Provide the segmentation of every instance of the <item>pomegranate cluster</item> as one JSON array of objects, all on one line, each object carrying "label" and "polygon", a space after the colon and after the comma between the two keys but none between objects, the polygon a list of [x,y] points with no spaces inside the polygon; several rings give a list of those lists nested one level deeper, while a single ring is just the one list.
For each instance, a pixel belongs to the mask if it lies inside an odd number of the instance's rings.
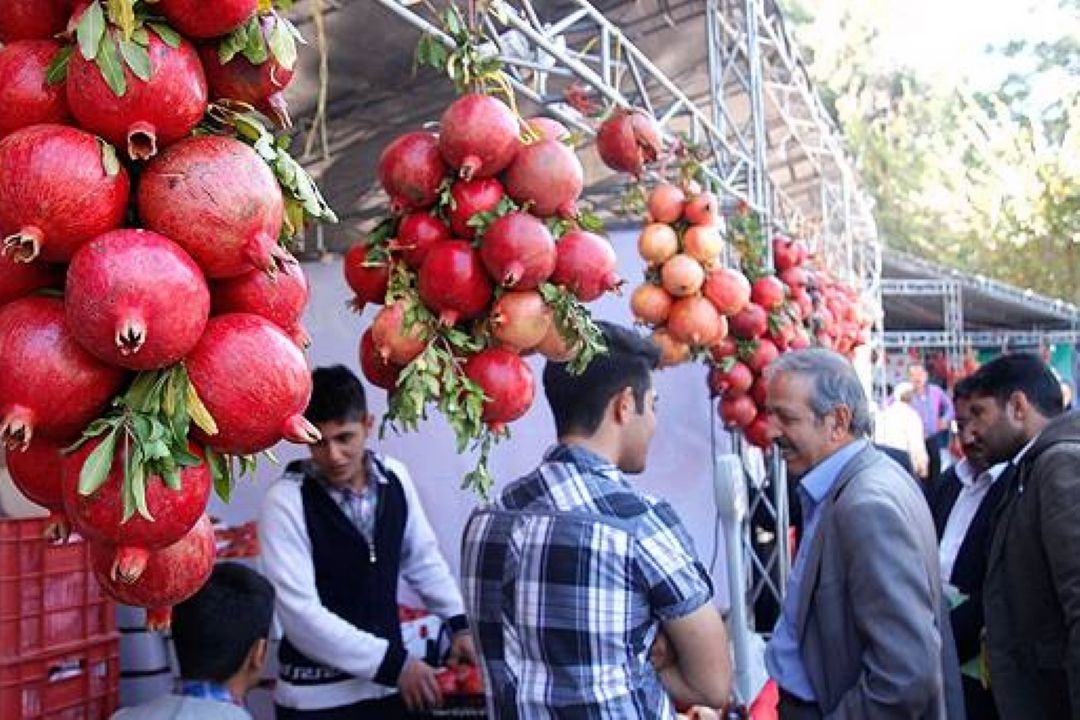
[{"label": "pomegranate cluster", "polygon": [[260,12],[256,0],[121,2],[10,0],[0,11],[0,239],[0,432],[12,478],[22,492],[54,513],[54,532],[76,531],[92,544],[95,576],[116,600],[150,609],[149,624],[167,624],[169,607],[197,590],[208,576],[215,556],[212,527],[205,513],[212,486],[226,499],[235,469],[251,469],[253,458],[283,440],[316,441],[319,433],[302,415],[312,389],[300,319],[309,294],[306,277],[284,245],[308,218],[333,219],[311,181],[268,132],[256,112],[286,124],[280,92],[292,76],[292,27],[271,12]]},{"label": "pomegranate cluster", "polygon": [[533,402],[536,381],[522,356],[534,352],[556,361],[582,366],[599,349],[599,333],[583,305],[619,287],[614,250],[576,206],[583,187],[583,170],[563,125],[544,117],[523,121],[501,100],[482,94],[464,94],[443,112],[437,133],[420,131],[399,136],[384,149],[378,163],[378,177],[390,200],[391,215],[346,254],[344,271],[359,310],[369,303],[384,305],[360,340],[360,364],[368,381],[391,392],[389,419],[410,426],[420,419],[427,403],[437,403],[463,442],[502,430],[525,413]]}]

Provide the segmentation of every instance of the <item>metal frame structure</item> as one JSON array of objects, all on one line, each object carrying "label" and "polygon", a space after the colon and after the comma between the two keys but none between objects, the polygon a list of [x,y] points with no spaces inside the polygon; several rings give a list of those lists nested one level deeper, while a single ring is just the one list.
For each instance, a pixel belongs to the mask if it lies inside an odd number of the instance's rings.
[{"label": "metal frame structure", "polygon": [[[644,108],[655,115],[668,141],[682,135],[709,152],[703,170],[720,191],[757,211],[769,228],[795,230],[812,241],[831,269],[841,278],[863,288],[870,302],[880,307],[881,251],[869,203],[843,150],[838,133],[815,90],[775,0],[714,0],[660,3],[658,14],[681,13],[679,23],[704,22],[708,85],[701,97],[691,97],[650,60],[617,25],[585,0],[492,0],[481,20],[516,92],[588,136],[595,129],[551,87],[573,78],[615,106]],[[733,646],[738,664],[744,665],[750,651],[750,634],[772,630],[755,625],[753,606],[766,595],[778,604],[782,600],[789,568],[787,483],[778,453],[770,453],[766,480],[745,472],[746,449],[741,439],[713,430],[713,469],[718,505],[739,548],[728,547]],[[410,0],[376,0],[404,21],[450,45],[451,39],[437,28],[429,6]],[[764,516],[774,529],[774,540],[766,551],[753,538],[750,523],[753,516]],[[749,701],[756,690],[746,672],[736,680],[738,696]],[[541,8],[559,7],[558,13],[541,14]]]},{"label": "metal frame structure", "polygon": [[[961,283],[955,279],[944,280],[934,279],[889,279],[881,280],[882,295],[931,297],[942,297],[943,307],[944,331],[918,334],[927,339],[933,334],[933,342],[912,343],[904,347],[944,347],[947,359],[951,367],[960,367],[962,362],[965,342]],[[896,347],[889,345],[891,333],[885,331],[883,340],[886,348]]]}]

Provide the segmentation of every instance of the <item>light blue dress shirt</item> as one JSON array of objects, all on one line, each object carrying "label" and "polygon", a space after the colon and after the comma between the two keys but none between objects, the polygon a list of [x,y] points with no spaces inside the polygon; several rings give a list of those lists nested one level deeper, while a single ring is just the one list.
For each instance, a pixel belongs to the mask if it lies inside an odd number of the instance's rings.
[{"label": "light blue dress shirt", "polygon": [[802,505],[803,533],[789,578],[780,616],[766,650],[765,660],[769,675],[786,691],[806,701],[814,701],[816,697],[800,653],[800,639],[796,634],[796,620],[798,600],[808,555],[816,532],[820,505],[831,490],[845,464],[867,445],[866,440],[856,440],[843,447],[821,462],[804,475],[797,490]]}]

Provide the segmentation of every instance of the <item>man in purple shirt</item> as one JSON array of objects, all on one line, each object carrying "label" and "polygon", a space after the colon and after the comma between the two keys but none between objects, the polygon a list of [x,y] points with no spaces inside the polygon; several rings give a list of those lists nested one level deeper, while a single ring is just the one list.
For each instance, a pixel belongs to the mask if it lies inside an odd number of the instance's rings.
[{"label": "man in purple shirt", "polygon": [[955,414],[951,399],[941,387],[929,382],[926,367],[919,361],[908,366],[908,377],[915,391],[909,404],[918,412],[923,424],[924,435],[929,462],[929,471],[926,482],[929,486],[935,483],[941,471],[941,450],[948,445],[950,428]]}]

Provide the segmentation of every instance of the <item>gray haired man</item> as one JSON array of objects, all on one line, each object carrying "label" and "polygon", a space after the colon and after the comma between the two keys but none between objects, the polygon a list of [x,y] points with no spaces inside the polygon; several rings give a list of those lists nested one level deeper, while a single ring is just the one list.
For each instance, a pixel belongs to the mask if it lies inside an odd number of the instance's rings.
[{"label": "gray haired man", "polygon": [[780,617],[765,656],[769,672],[781,688],[780,719],[816,718],[861,719],[903,718],[940,720],[963,717],[963,703],[956,657],[943,601],[934,526],[926,501],[912,478],[865,440],[870,428],[869,405],[856,373],[846,360],[832,351],[813,349],[784,355],[769,368],[766,407],[772,436],[787,464],[789,475],[796,480],[805,524]]}]

